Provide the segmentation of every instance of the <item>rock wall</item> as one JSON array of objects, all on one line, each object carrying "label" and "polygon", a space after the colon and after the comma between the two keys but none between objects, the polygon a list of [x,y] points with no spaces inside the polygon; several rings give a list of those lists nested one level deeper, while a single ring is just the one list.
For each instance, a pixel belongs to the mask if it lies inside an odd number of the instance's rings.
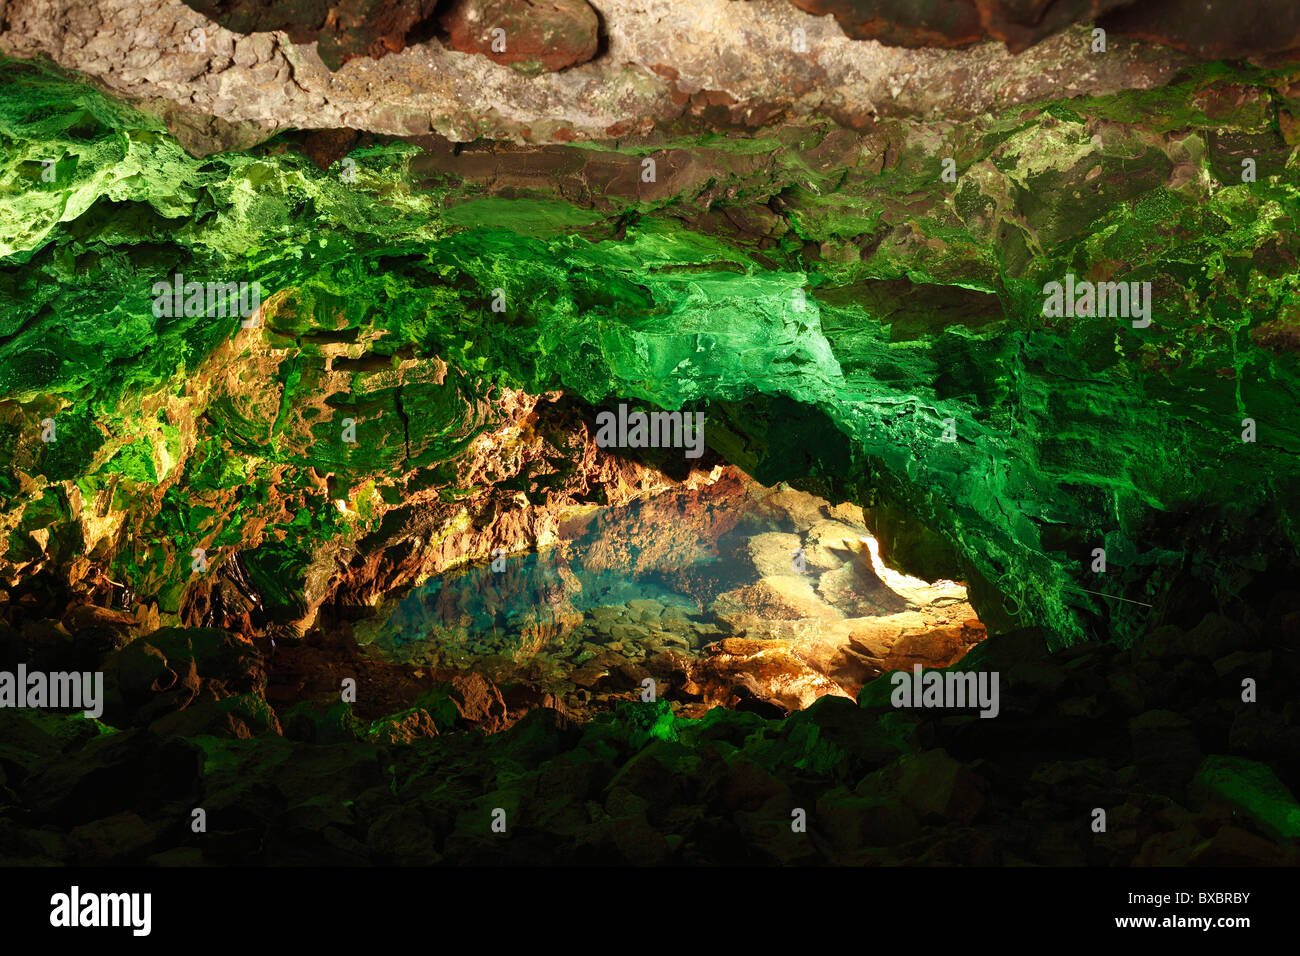
[{"label": "rock wall", "polygon": [[359,56],[332,70],[302,32],[241,32],[252,23],[267,31],[263,20],[232,19],[230,30],[177,0],[143,4],[137,0],[10,0],[0,22],[0,53],[26,59],[42,56],[92,79],[107,90],[162,114],[196,152],[246,146],[279,130],[348,128],[395,135],[437,134],[464,143],[481,137],[525,143],[560,143],[646,134],[658,129],[751,128],[826,116],[860,128],[880,116],[965,116],[1049,97],[1106,93],[1159,86],[1192,60],[1169,48],[1116,40],[1105,57],[1092,55],[1088,31],[1080,27],[1047,40],[1020,57],[1010,57],[1001,44],[989,43],[961,52],[907,49],[852,41],[830,17],[814,18],[782,0],[719,3],[714,0],[608,0],[599,5],[606,47],[601,55],[560,72],[539,75],[431,40],[382,57]]},{"label": "rock wall", "polygon": [[[801,480],[870,508],[893,561],[940,563],[970,579],[978,612],[995,630],[1037,623],[1060,645],[1090,635],[1122,638],[1239,602],[1253,583],[1284,572],[1295,541],[1296,158],[1288,117],[1295,74],[1235,74],[1208,66],[1170,89],[1034,106],[962,124],[880,121],[866,134],[827,125],[788,128],[762,139],[618,149],[453,147],[439,141],[372,143],[323,173],[283,141],[196,161],[152,118],[28,65],[6,66],[4,133],[14,145],[4,171],[16,195],[0,210],[5,266],[0,382],[7,397],[6,571],[12,581],[47,563],[68,581],[99,571],[166,617],[186,606],[192,549],[254,555],[252,573],[318,594],[335,574],[336,549],[381,526],[397,500],[421,488],[459,515],[456,469],[475,471],[473,441],[505,425],[499,388],[538,394],[561,387],[593,407],[618,398],[707,410],[711,447],[762,481]],[[254,329],[234,318],[154,317],[154,283],[179,273],[214,281],[257,281],[265,293]],[[1048,284],[1077,280],[1151,283],[1149,327],[1124,318],[1044,316]],[[1092,571],[1093,549],[1106,548],[1109,570]],[[59,443],[40,440],[45,419],[57,422]]]}]

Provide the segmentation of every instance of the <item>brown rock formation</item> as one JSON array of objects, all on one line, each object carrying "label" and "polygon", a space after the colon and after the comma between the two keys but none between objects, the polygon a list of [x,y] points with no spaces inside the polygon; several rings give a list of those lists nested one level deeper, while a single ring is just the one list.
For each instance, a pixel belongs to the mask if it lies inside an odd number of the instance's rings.
[{"label": "brown rock formation", "polygon": [[[20,58],[46,57],[168,118],[169,124],[188,130],[185,144],[194,151],[248,144],[282,129],[354,129],[396,135],[438,134],[462,143],[485,137],[538,144],[600,139],[650,132],[758,126],[823,117],[860,127],[884,116],[944,117],[955,120],[1023,101],[1159,86],[1190,61],[1186,55],[1161,47],[1115,41],[1104,57],[1090,52],[1087,31],[1079,27],[1046,39],[1016,58],[995,42],[958,50],[915,50],[854,41],[830,17],[815,17],[782,0],[723,3],[712,0],[604,0],[600,20],[608,51],[555,74],[527,75],[484,56],[468,56],[433,39],[411,45],[377,59],[359,55],[331,70],[321,22],[314,45],[280,30],[246,33],[222,25],[177,0],[86,0],[73,6],[58,0],[9,0],[0,27],[0,53]],[[370,42],[389,50],[388,32]],[[204,127],[204,117],[218,118],[225,125]]]},{"label": "brown rock formation", "polygon": [[510,65],[527,74],[560,70],[592,59],[597,53],[599,23],[595,11],[583,0],[456,0],[440,17],[441,24],[448,31],[451,45],[455,50],[486,55],[497,64]]},{"label": "brown rock formation", "polygon": [[405,49],[408,34],[433,15],[439,0],[295,0],[287,4],[270,0],[185,0],[188,6],[234,33],[245,34],[260,32],[283,31],[296,43],[316,43],[321,60],[333,70],[361,55],[376,58]]},{"label": "brown rock formation", "polygon": [[909,47],[962,47],[990,39],[1003,42],[1015,54],[1075,24],[1096,24],[1110,33],[1174,47],[1208,59],[1261,56],[1300,48],[1300,9],[1288,0],[1209,0],[1152,0],[1136,4],[1133,0],[1037,0],[1027,3],[1008,0],[790,0],[797,7],[817,15],[832,15],[850,37]]}]

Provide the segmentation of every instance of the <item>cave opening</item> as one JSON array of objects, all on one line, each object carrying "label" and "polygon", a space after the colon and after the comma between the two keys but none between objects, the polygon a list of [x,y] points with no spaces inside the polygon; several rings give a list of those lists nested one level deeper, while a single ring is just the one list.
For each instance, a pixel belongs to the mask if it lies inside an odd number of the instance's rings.
[{"label": "cave opening", "polygon": [[[335,550],[300,595],[282,593],[283,570],[294,554],[272,540],[223,564],[210,588],[195,588],[184,614],[190,623],[248,633],[267,654],[268,699],[281,715],[336,697],[339,675],[364,670],[371,688],[353,709],[369,721],[420,705],[432,687],[453,679],[483,680],[502,701],[502,713],[476,726],[501,730],[540,705],[586,721],[628,702],[662,701],[676,717],[695,720],[717,706],[778,718],[807,708],[826,695],[854,700],[866,684],[888,671],[950,667],[986,637],[986,628],[966,591],[966,563],[900,499],[886,501],[822,411],[778,395],[691,406],[706,421],[702,456],[679,448],[609,448],[601,446],[600,408],[564,391],[535,396],[503,389],[495,394],[502,419],[466,444],[451,498],[444,489],[450,473],[417,479],[374,530]],[[329,474],[322,477],[346,520],[368,507],[366,499]]]},{"label": "cave opening", "polygon": [[494,546],[490,560],[466,563],[430,576],[401,597],[390,598],[354,628],[358,643],[382,659],[421,667],[479,672],[498,684],[529,683],[550,695],[574,716],[607,710],[619,700],[666,698],[680,717],[697,718],[716,705],[778,715],[805,708],[827,693],[853,699],[865,683],[888,670],[951,666],[985,636],[962,584],[949,580],[926,581],[887,567],[861,507],[830,501],[786,484],[765,487],[731,465],[717,464],[650,492],[613,504],[589,504],[558,516],[554,540],[520,553]]}]

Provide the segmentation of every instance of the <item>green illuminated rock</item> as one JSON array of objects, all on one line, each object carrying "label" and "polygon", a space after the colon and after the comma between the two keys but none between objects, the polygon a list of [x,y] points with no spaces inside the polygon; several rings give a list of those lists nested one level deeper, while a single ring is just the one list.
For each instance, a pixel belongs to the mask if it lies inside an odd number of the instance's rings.
[{"label": "green illuminated rock", "polygon": [[1245,816],[1276,840],[1300,838],[1300,804],[1268,765],[1236,757],[1214,756],[1206,759],[1193,780],[1192,787],[1207,798],[1223,802],[1235,812]]},{"label": "green illuminated rock", "polygon": [[[34,65],[8,62],[0,68],[0,527],[7,544],[0,571],[11,584],[45,573],[70,582],[82,557],[167,623],[197,612],[192,549],[203,548],[216,566],[238,554],[272,621],[297,622],[331,590],[338,565],[417,489],[436,488],[454,521],[458,469],[477,437],[500,423],[499,389],[566,390],[594,406],[625,399],[706,410],[709,444],[763,481],[797,479],[867,507],[895,564],[968,577],[977,609],[994,631],[1036,623],[1060,646],[1087,636],[1131,639],[1158,623],[1187,623],[1285,570],[1298,545],[1300,161],[1277,121],[1285,74],[1206,65],[1172,88],[1046,103],[958,125],[887,120],[860,134],[824,125],[786,128],[756,140],[719,135],[638,145],[541,148],[502,154],[389,141],[358,150],[323,174],[282,137],[246,152],[191,158],[159,122]],[[264,303],[257,328],[241,328],[241,316],[155,318],[153,285],[178,273],[201,282],[259,282]],[[1045,284],[1082,281],[1151,282],[1151,326],[1135,329],[1128,317],[1044,317]],[[1092,572],[1093,548],[1106,549],[1106,573]],[[42,442],[42,420],[54,421],[56,441]]]}]

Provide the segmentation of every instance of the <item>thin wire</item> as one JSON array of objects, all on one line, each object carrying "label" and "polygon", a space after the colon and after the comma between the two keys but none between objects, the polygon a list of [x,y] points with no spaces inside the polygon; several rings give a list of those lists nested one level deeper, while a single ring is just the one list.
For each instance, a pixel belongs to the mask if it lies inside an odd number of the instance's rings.
[{"label": "thin wire", "polygon": [[1063,586],[1063,590],[1080,591],[1117,600],[1149,607],[1153,607],[1154,605],[1103,593],[1086,589]]}]

